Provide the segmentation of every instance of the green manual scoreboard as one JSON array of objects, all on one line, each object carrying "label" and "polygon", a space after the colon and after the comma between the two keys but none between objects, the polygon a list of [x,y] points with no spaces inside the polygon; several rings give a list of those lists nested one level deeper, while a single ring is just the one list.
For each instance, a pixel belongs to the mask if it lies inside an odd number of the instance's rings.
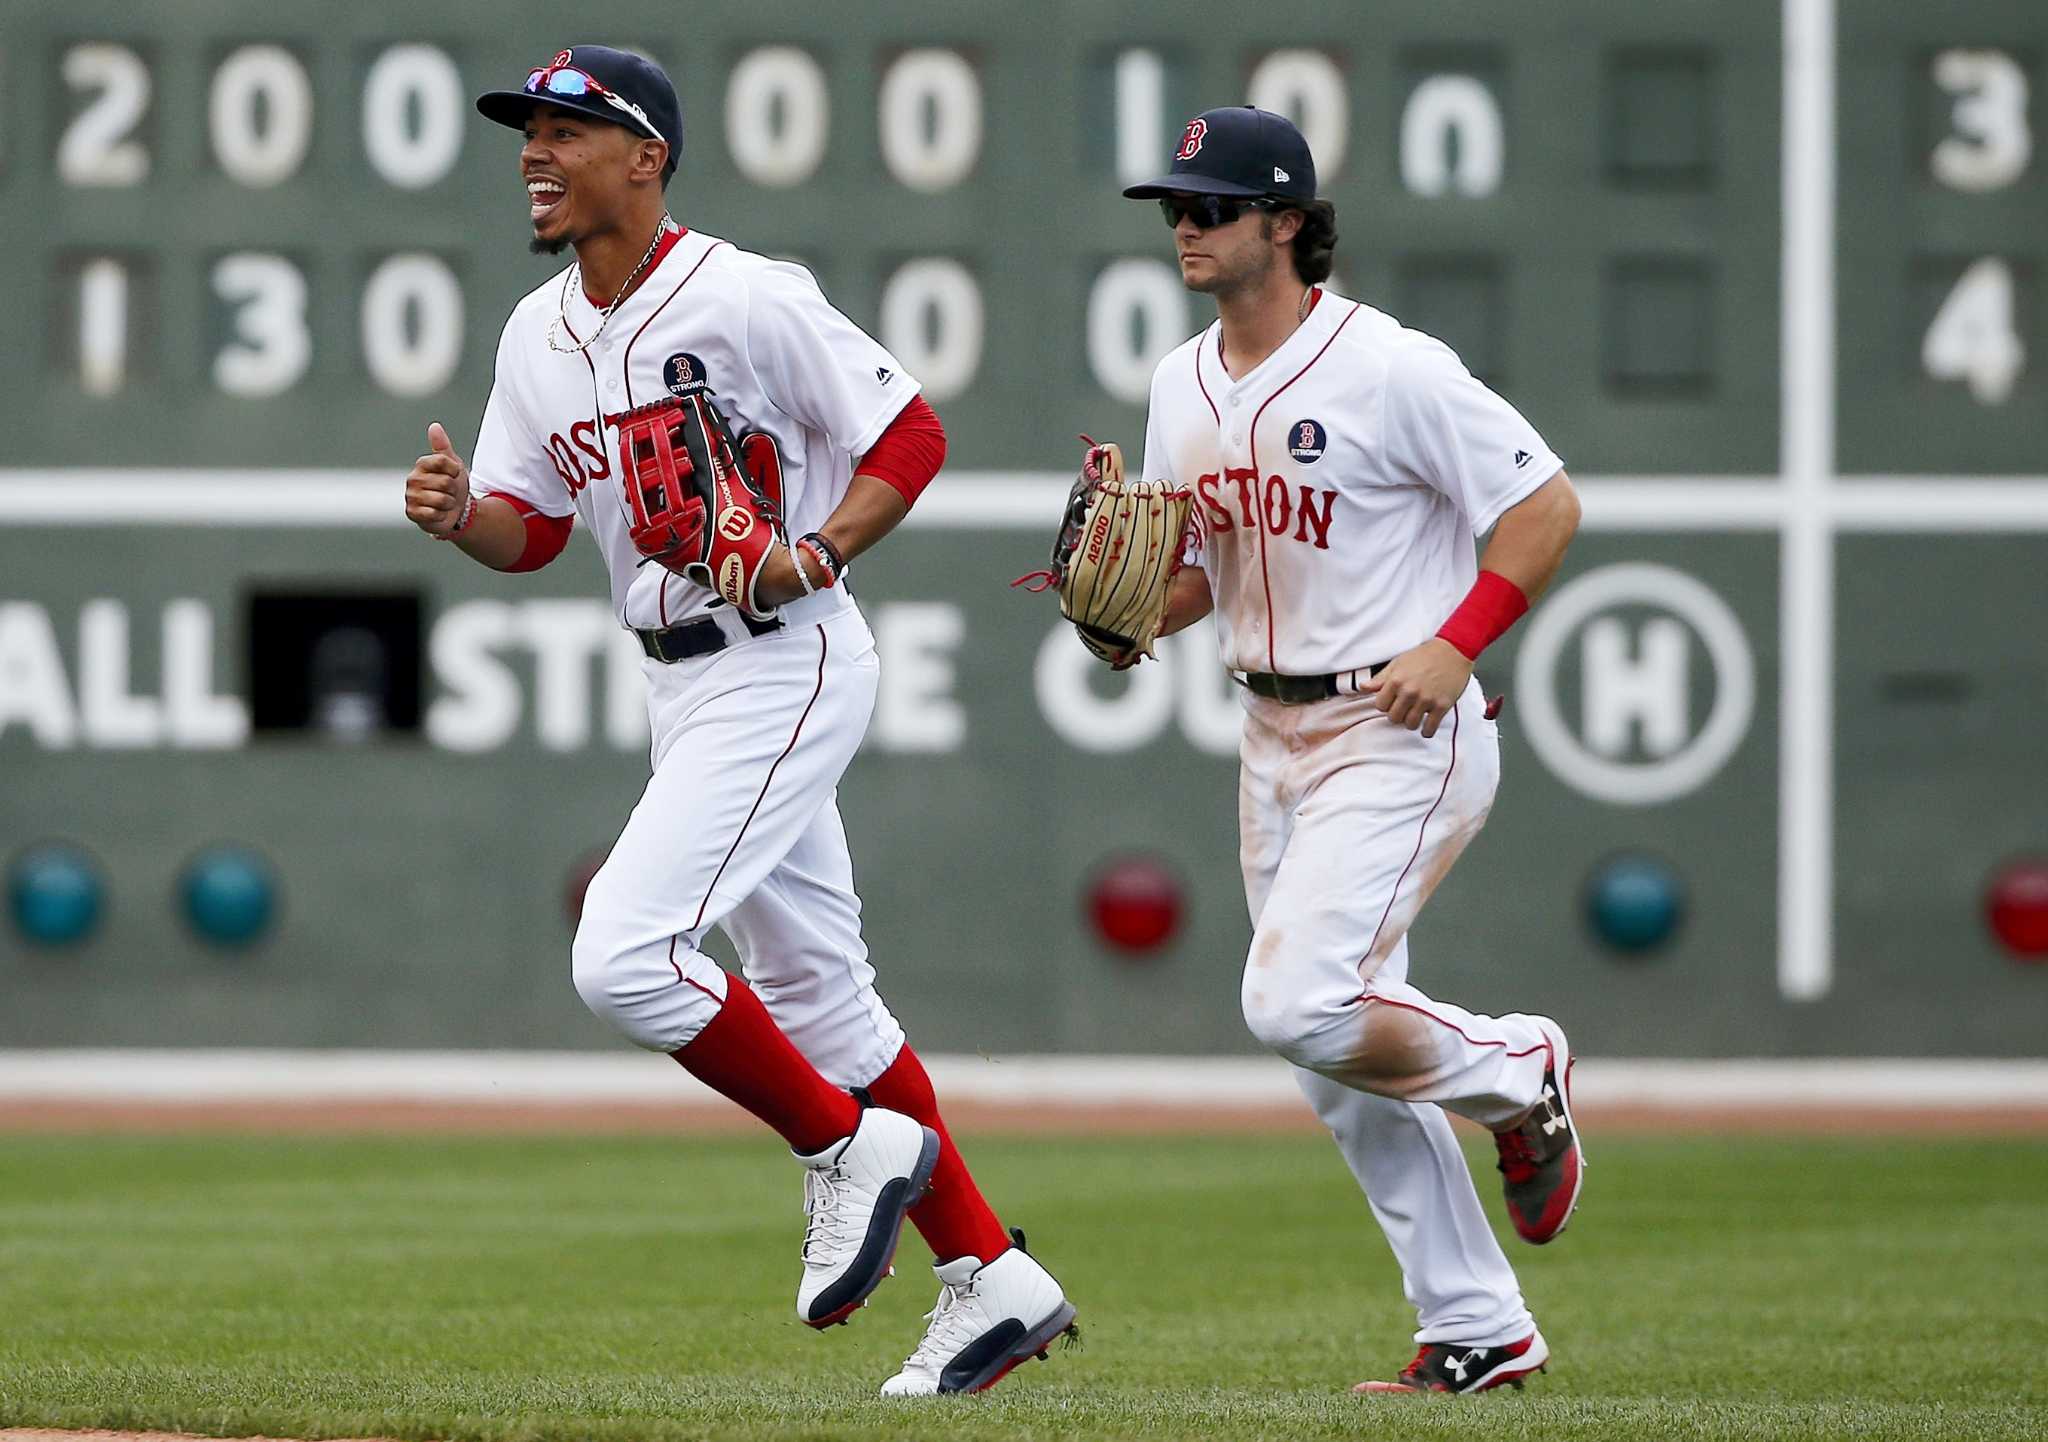
[{"label": "green manual scoreboard", "polygon": [[[471,105],[582,40],[640,48],[676,79],[686,124],[671,206],[681,222],[802,263],[923,382],[951,437],[949,471],[859,580],[892,680],[842,796],[887,992],[935,1049],[1194,1051],[1248,1048],[1234,1000],[1247,927],[1236,875],[1232,693],[1199,632],[1126,678],[1092,672],[1048,611],[1002,585],[1039,561],[1080,429],[1137,445],[1153,362],[1213,313],[1181,287],[1157,210],[1117,191],[1161,171],[1189,115],[1246,99],[1301,123],[1339,217],[1336,287],[1440,336],[1542,428],[1586,493],[1588,524],[1550,598],[1481,667],[1507,693],[1507,777],[1493,821],[1416,930],[1417,978],[1448,999],[1556,1010],[1586,1049],[1610,1054],[2030,1053],[2048,980],[1986,925],[1988,895],[2048,847],[2044,572],[2048,572],[2048,9],[2034,0],[1782,0],[1093,4],[904,0],[869,7],[622,1],[566,21],[559,5],[420,0],[409,6],[15,0],[0,30],[0,307],[15,320],[0,358],[8,437],[0,494],[0,864],[59,842],[91,860],[106,905],[75,942],[52,946],[0,925],[0,1043],[605,1044],[566,986],[566,898],[630,807],[646,764],[636,685],[583,543],[537,578],[495,578],[424,542],[399,519],[396,484],[436,418],[470,448],[503,317],[563,262],[531,255],[515,140]],[[189,859],[225,842],[262,858],[280,899],[254,938],[227,948],[188,927]],[[1136,952],[1103,940],[1104,882],[1132,855],[1163,864],[1167,940]],[[1147,793],[1104,821],[1101,795]]]}]

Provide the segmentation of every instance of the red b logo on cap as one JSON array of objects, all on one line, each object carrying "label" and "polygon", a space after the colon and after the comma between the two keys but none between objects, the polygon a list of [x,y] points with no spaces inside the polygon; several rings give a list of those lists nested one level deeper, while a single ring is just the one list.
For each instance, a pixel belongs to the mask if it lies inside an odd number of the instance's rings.
[{"label": "red b logo on cap", "polygon": [[1174,158],[1178,161],[1185,161],[1193,158],[1201,149],[1208,127],[1205,119],[1197,118],[1188,124]]}]

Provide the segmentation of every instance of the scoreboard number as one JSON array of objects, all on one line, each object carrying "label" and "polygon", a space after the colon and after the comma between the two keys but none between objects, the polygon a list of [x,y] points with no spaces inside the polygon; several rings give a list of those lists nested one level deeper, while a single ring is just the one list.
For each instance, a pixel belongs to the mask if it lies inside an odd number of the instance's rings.
[{"label": "scoreboard number", "polygon": [[1490,197],[1500,189],[1504,167],[1504,129],[1498,104],[1484,82],[1469,75],[1445,74],[1431,76],[1416,87],[1403,110],[1399,142],[1400,167],[1403,184],[1411,193],[1437,198],[1453,191],[1470,198]]},{"label": "scoreboard number", "polygon": [[274,186],[294,176],[303,161],[310,142],[313,113],[312,85],[302,64],[288,51],[275,45],[252,45],[236,50],[214,72],[209,105],[209,126],[214,155],[224,173],[241,184],[255,189]]},{"label": "scoreboard number", "polygon": [[90,395],[105,396],[118,392],[126,381],[129,292],[128,268],[113,258],[101,257],[84,264],[79,276],[78,351],[81,387]]},{"label": "scoreboard number", "polygon": [[402,189],[418,190],[436,184],[451,171],[459,154],[467,118],[462,78],[450,57],[438,47],[424,44],[401,44],[384,51],[371,66],[364,87],[362,131],[363,146],[373,168],[385,182]]},{"label": "scoreboard number", "polygon": [[290,389],[304,373],[311,359],[311,340],[306,323],[307,287],[299,268],[281,256],[239,252],[222,258],[213,268],[213,286],[217,296],[231,307],[231,341],[214,358],[213,375],[217,386],[228,394],[245,397],[268,397]]},{"label": "scoreboard number", "polygon": [[824,71],[808,53],[793,46],[767,46],[750,51],[733,69],[725,95],[725,125],[731,158],[741,175],[754,184],[772,188],[791,188],[810,179],[823,159],[829,134],[829,95]]},{"label": "scoreboard number", "polygon": [[421,253],[395,255],[378,266],[364,289],[361,305],[361,339],[366,366],[375,382],[389,394],[407,397],[428,396],[450,383],[462,355],[464,306],[461,288],[449,266],[437,256]]},{"label": "scoreboard number", "polygon": [[1316,161],[1319,180],[1326,180],[1341,173],[1350,132],[1349,108],[1344,76],[1335,61],[1322,52],[1304,49],[1286,49],[1275,51],[1261,60],[1250,76],[1247,98],[1252,105],[1290,117],[1302,132]]},{"label": "scoreboard number", "polygon": [[2032,140],[2027,113],[2029,90],[2026,72],[2002,50],[1954,50],[1941,52],[1933,62],[1933,79],[1945,91],[1956,96],[1950,118],[1957,133],[1944,138],[1930,156],[1933,174],[1944,184],[1961,191],[1986,192],[2012,185],[2025,171],[2031,158]]},{"label": "scoreboard number", "polygon": [[130,48],[105,42],[72,46],[61,63],[64,80],[73,90],[95,92],[84,108],[65,128],[56,150],[56,168],[64,184],[82,187],[120,187],[136,185],[148,175],[150,160],[147,150],[130,135],[144,114],[151,96],[151,77],[142,59]]},{"label": "scoreboard number", "polygon": [[982,141],[982,96],[979,78],[965,59],[951,50],[923,49],[907,52],[890,65],[882,80],[878,102],[880,148],[885,165],[896,180],[914,191],[939,192],[958,184],[974,167]]},{"label": "scoreboard number", "polygon": [[901,359],[905,369],[917,376],[931,399],[944,400],[967,390],[979,369],[984,343],[984,310],[980,290],[970,272],[957,260],[924,257],[904,263],[890,278],[883,290],[880,307],[880,332],[884,346]]},{"label": "scoreboard number", "polygon": [[2012,272],[2003,258],[1982,258],[1966,269],[1939,308],[1925,336],[1921,357],[1927,374],[1938,380],[1966,382],[1975,401],[1993,407],[2007,400],[2024,367],[2024,346],[2013,325],[2014,291]]}]

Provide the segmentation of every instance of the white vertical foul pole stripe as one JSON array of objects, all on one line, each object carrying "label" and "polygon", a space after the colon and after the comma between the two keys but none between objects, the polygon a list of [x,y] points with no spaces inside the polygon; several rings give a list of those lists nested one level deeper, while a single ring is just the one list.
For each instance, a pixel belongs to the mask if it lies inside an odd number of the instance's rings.
[{"label": "white vertical foul pole stripe", "polygon": [[1835,463],[1835,0],[1784,0],[1781,309],[1781,466],[1786,503],[1781,552],[1781,675],[1778,909],[1778,980],[1789,1000],[1815,1000],[1827,994],[1833,981],[1833,632],[1834,542],[1830,501]]}]

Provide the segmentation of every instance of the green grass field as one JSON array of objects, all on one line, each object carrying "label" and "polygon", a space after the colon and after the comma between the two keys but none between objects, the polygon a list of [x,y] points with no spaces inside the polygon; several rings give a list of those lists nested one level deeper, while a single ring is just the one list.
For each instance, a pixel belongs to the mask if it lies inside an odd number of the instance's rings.
[{"label": "green grass field", "polygon": [[1526,1391],[1464,1399],[1351,1397],[1348,1384],[1406,1361],[1412,1324],[1389,1257],[1336,1154],[1321,1137],[969,1140],[969,1159],[1080,1304],[1085,1345],[1024,1368],[986,1397],[883,1404],[873,1391],[915,1341],[934,1291],[915,1238],[906,1241],[897,1276],[851,1327],[814,1335],[791,1314],[801,1222],[797,1171],[772,1143],[742,1138],[0,1138],[0,1423],[415,1439],[1432,1437],[1641,1439],[1663,1437],[2015,1438],[2048,1436],[2048,1145],[2038,1140],[1910,1141],[1598,1137],[1584,1206],[1569,1235],[1547,1250],[1509,1244],[1556,1360]]}]

